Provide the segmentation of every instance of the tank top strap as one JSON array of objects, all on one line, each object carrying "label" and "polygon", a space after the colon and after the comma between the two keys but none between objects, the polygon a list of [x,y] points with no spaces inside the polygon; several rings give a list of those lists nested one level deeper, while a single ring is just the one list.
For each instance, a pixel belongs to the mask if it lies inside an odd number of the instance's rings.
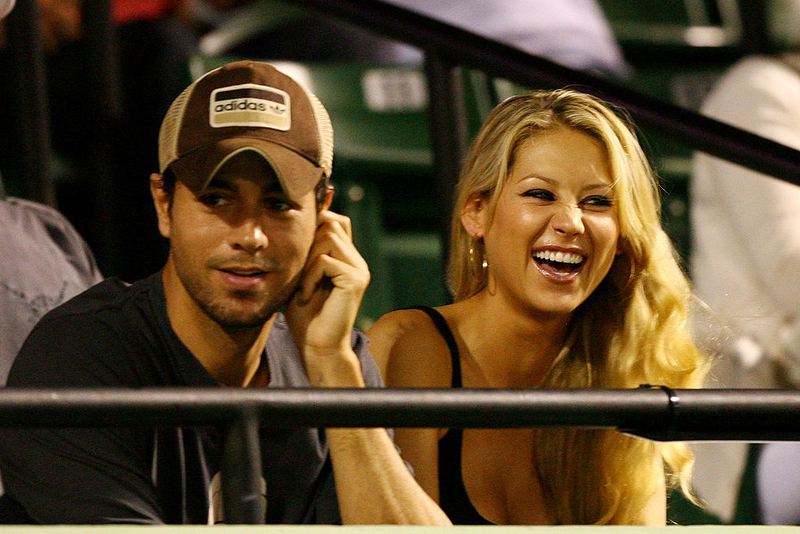
[{"label": "tank top strap", "polygon": [[[440,506],[454,524],[467,525],[490,525],[493,524],[480,515],[470,500],[463,483],[462,472],[462,460],[463,430],[459,428],[452,428],[438,441],[438,466]],[[403,309],[417,309],[426,313],[431,319],[448,346],[450,351],[452,364],[452,388],[462,388],[462,382],[459,352],[453,333],[441,313],[431,307],[421,306],[416,306]]]},{"label": "tank top strap", "polygon": [[431,319],[442,337],[445,341],[450,351],[452,366],[452,388],[461,388],[462,386],[460,359],[458,348],[455,338],[450,328],[442,314],[433,308],[426,306],[414,306],[402,309],[415,309],[425,312]]}]

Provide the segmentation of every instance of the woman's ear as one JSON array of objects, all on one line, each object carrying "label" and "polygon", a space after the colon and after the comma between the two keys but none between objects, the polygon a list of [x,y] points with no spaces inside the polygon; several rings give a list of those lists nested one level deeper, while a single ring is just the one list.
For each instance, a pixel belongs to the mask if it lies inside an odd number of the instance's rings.
[{"label": "woman's ear", "polygon": [[159,231],[163,237],[169,239],[170,235],[170,222],[171,216],[170,209],[171,201],[170,196],[165,190],[163,186],[163,176],[154,172],[150,177],[150,190],[157,216]]},{"label": "woman's ear", "polygon": [[476,239],[482,238],[486,232],[488,212],[487,200],[482,193],[473,193],[468,199],[461,212],[461,221],[464,228],[469,235]]}]

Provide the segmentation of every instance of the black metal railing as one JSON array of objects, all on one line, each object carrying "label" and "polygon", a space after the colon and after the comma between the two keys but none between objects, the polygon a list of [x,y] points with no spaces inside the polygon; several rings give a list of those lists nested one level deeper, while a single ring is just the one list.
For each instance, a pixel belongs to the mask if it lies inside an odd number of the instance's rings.
[{"label": "black metal railing", "polygon": [[97,389],[0,389],[0,427],[204,426],[213,425],[229,429],[223,452],[222,469],[225,512],[228,522],[246,524],[263,522],[264,517],[250,493],[259,489],[260,464],[259,427],[425,427],[504,428],[551,427],[606,428],[657,441],[735,440],[740,441],[800,441],[800,390],[674,390],[663,387],[643,387],[635,389],[292,389],[199,388]]}]

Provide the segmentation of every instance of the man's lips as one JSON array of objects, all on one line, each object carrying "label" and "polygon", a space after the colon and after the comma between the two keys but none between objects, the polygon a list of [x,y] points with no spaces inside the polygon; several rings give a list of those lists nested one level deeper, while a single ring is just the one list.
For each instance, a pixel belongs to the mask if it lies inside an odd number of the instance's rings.
[{"label": "man's lips", "polygon": [[234,268],[222,268],[221,271],[239,276],[256,276],[267,273],[266,271],[261,269],[254,268],[250,269]]},{"label": "man's lips", "polygon": [[229,286],[237,290],[251,290],[263,282],[269,271],[256,267],[227,266],[218,269],[224,282]]}]

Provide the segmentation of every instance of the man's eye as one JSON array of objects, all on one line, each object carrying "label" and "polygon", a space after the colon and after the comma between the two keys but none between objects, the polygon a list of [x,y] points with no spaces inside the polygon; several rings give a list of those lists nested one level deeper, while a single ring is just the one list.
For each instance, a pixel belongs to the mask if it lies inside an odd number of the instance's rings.
[{"label": "man's eye", "polygon": [[279,198],[270,198],[265,200],[265,205],[270,211],[284,212],[292,209],[293,205],[292,203],[285,199]]},{"label": "man's eye", "polygon": [[211,207],[218,207],[224,205],[226,202],[225,198],[222,195],[210,193],[206,193],[199,197],[199,201],[206,206]]}]

